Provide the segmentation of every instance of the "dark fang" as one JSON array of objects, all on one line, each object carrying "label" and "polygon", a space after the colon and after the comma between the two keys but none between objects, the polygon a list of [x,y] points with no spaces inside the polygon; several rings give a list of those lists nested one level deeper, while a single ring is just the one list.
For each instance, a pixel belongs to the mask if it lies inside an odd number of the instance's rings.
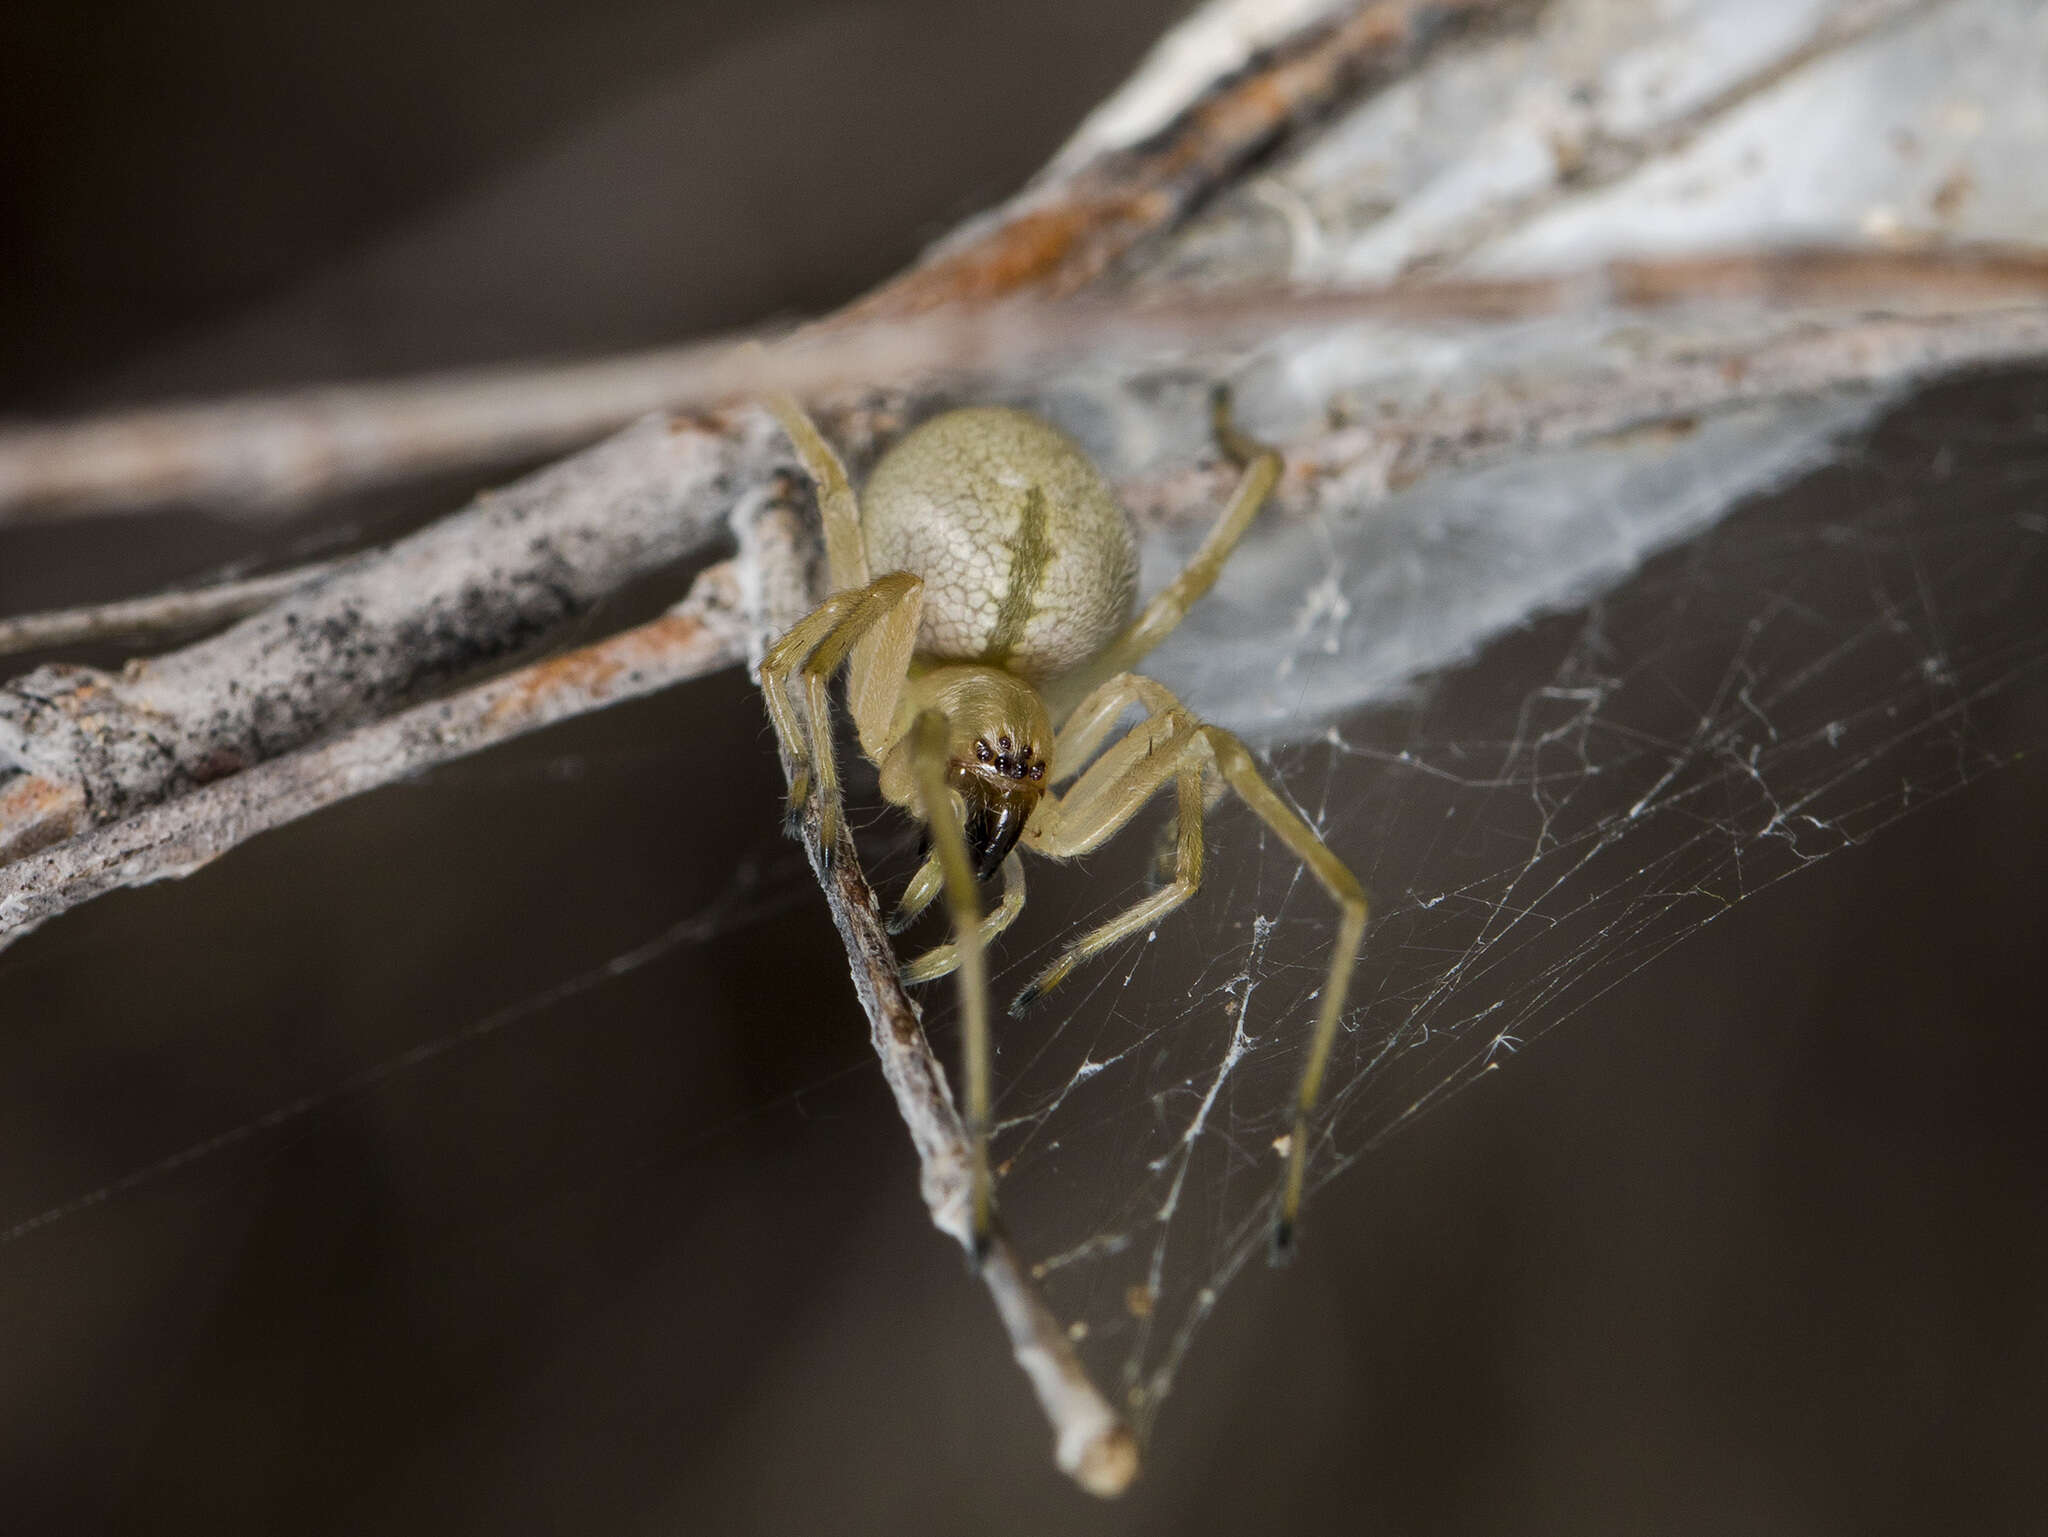
[{"label": "dark fang", "polygon": [[967,799],[967,815],[963,830],[977,878],[985,883],[995,875],[1021,836],[1031,807],[1013,796],[970,795]]}]

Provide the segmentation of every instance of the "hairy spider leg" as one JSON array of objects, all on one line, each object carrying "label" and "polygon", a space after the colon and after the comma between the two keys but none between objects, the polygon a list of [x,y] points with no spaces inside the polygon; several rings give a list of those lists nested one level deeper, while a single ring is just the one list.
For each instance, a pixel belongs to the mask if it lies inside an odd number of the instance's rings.
[{"label": "hairy spider leg", "polygon": [[[1011,1012],[1020,1012],[1084,961],[1168,914],[1194,893],[1202,874],[1203,775],[1212,770],[1295,853],[1339,907],[1340,915],[1316,1022],[1297,1089],[1294,1124],[1274,1230],[1273,1253],[1278,1260],[1289,1256],[1304,1186],[1309,1121],[1314,1112],[1368,916],[1367,899],[1353,874],[1266,781],[1244,743],[1224,729],[1202,723],[1175,701],[1143,720],[1102,755],[1066,796],[1042,810],[1025,841],[1052,859],[1077,857],[1110,838],[1171,780],[1178,788],[1179,824],[1174,883],[1078,939],[1020,995]],[[1122,683],[1126,698],[1173,698],[1157,683],[1112,681],[1105,693]],[[1109,710],[1114,694],[1100,708]]]},{"label": "hairy spider leg", "polygon": [[[859,503],[841,459],[794,397],[776,393],[765,402],[784,429],[816,491],[826,549],[829,589],[835,593],[865,586],[872,580]],[[890,710],[900,689],[894,663],[883,663],[884,642],[880,635],[863,636],[854,648],[849,683],[849,701],[858,722],[862,717],[861,696],[876,684],[897,691],[890,694]],[[872,759],[880,761],[880,752],[863,729],[862,745]],[[888,731],[894,724],[887,711],[881,711],[876,727]],[[909,654],[906,650],[901,661],[907,672]]]},{"label": "hairy spider leg", "polygon": [[[1002,863],[1003,893],[997,905],[981,917],[980,942],[984,948],[1010,925],[1022,911],[1026,898],[1024,869],[1020,855],[1013,849]],[[901,969],[902,980],[909,986],[938,979],[952,972],[958,964],[959,952],[957,944],[948,941],[933,948]],[[933,871],[933,893],[944,883],[938,862],[934,857],[923,868]]]},{"label": "hairy spider leg", "polygon": [[1168,688],[1144,675],[1127,672],[1105,680],[1080,702],[1059,726],[1055,738],[1052,782],[1056,785],[1078,775],[1084,769],[1091,769],[1096,756],[1133,703],[1142,707],[1148,717],[1186,708]]},{"label": "hairy spider leg", "polygon": [[1282,464],[1278,453],[1244,436],[1233,424],[1228,390],[1219,386],[1212,399],[1212,426],[1220,448],[1244,473],[1222,513],[1182,570],[1151,600],[1121,634],[1086,664],[1056,681],[1047,691],[1056,722],[1063,719],[1063,710],[1093,693],[1105,680],[1130,671],[1180,624],[1193,604],[1212,589],[1224,565],[1277,482]]},{"label": "hairy spider leg", "polygon": [[[828,682],[851,651],[855,653],[848,697],[863,750],[878,762],[895,743],[895,714],[906,685],[921,612],[924,582],[909,573],[891,573],[861,588],[834,594],[771,645],[759,668],[761,684],[782,748],[793,764],[787,814],[793,827],[816,780],[822,841],[829,858],[843,814],[829,714]],[[800,722],[787,688],[791,675],[800,673],[805,697],[805,716]]]},{"label": "hairy spider leg", "polygon": [[821,435],[799,403],[788,394],[774,394],[765,402],[788,436],[804,468],[813,481],[823,524],[831,589],[837,592],[864,586],[870,579],[857,499],[840,457]]},{"label": "hairy spider leg", "polygon": [[927,852],[917,871],[906,885],[897,905],[887,922],[887,929],[892,935],[900,933],[916,920],[939,893],[942,882],[940,867],[935,856]]},{"label": "hairy spider leg", "polygon": [[[1202,834],[1204,811],[1203,764],[1185,758],[1176,739],[1169,738],[1164,749],[1176,764],[1177,813],[1172,876],[1165,885],[1075,940],[1011,1002],[1010,1014],[1019,1018],[1046,992],[1059,985],[1078,966],[1130,936],[1146,930],[1182,906],[1199,889],[1204,873],[1205,847]],[[1069,797],[1060,809],[1067,814],[1054,821],[1034,850],[1053,858],[1074,857],[1090,851],[1118,831],[1150,796],[1166,787],[1163,779],[1151,782],[1135,802],[1126,807],[1118,803],[1119,792],[1138,783],[1147,770],[1142,762],[1118,779],[1104,783],[1100,797]],[[1148,755],[1154,743],[1142,729],[1131,734],[1145,744]],[[1182,722],[1184,731],[1194,729],[1191,723]]]}]

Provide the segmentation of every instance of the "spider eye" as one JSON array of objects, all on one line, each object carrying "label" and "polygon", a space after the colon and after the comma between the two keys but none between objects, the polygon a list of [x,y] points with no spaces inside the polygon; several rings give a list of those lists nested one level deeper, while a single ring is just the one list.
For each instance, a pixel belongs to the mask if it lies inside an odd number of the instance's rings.
[{"label": "spider eye", "polygon": [[1041,762],[1032,764],[1028,776],[1034,780],[1040,780],[1044,777],[1045,765]]},{"label": "spider eye", "polygon": [[998,736],[998,746],[1006,755],[1012,745],[1011,739],[1006,733]]},{"label": "spider eye", "polygon": [[985,741],[976,740],[975,749],[978,761],[985,763],[989,762],[992,756],[991,749]]}]

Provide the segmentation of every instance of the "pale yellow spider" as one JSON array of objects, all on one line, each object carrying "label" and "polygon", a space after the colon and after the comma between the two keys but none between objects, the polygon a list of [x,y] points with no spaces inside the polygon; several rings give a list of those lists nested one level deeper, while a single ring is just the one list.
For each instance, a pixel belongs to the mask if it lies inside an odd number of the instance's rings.
[{"label": "pale yellow spider", "polygon": [[[1137,541],[1126,514],[1083,451],[1049,424],[1016,409],[957,409],[919,425],[881,459],[857,502],[840,459],[792,399],[772,402],[819,494],[833,592],[770,647],[759,669],[763,692],[791,772],[791,825],[814,792],[828,858],[844,814],[828,715],[828,679],[851,656],[848,698],[862,751],[879,767],[882,795],[929,825],[933,850],[906,889],[893,926],[900,929],[944,889],[955,937],[904,968],[908,983],[959,972],[967,1128],[973,1145],[972,1214],[977,1253],[985,1252],[991,1228],[989,1023],[983,945],[1011,923],[1025,902],[1019,845],[1054,860],[1082,856],[1103,843],[1170,782],[1179,794],[1173,882],[1072,942],[1011,1006],[1016,1015],[1082,962],[1171,913],[1196,891],[1203,872],[1202,813],[1217,775],[1301,858],[1342,909],[1318,1016],[1296,1095],[1294,1123],[1274,1226],[1274,1257],[1288,1255],[1303,1188],[1308,1129],[1367,918],[1367,902],[1354,876],[1269,786],[1236,736],[1196,719],[1163,685],[1128,670],[1162,641],[1210,586],[1279,476],[1279,456],[1236,431],[1220,391],[1213,416],[1218,443],[1244,473],[1223,514],[1183,571],[1136,615]],[[1003,900],[983,918],[976,886],[1002,871]],[[1147,715],[1106,750],[1103,744],[1133,704]],[[801,680],[802,713],[792,699],[791,679]],[[1080,775],[1064,796],[1053,787]]]}]

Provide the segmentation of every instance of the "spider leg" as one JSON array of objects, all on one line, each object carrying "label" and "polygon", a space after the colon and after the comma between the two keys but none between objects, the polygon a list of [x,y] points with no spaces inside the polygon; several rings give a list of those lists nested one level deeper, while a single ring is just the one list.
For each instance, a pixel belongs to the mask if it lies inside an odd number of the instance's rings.
[{"label": "spider leg", "polygon": [[1240,480],[1219,518],[1182,571],[1155,595],[1128,627],[1087,665],[1059,684],[1060,699],[1074,700],[1092,691],[1101,681],[1132,669],[1177,627],[1191,607],[1213,587],[1224,565],[1279,479],[1281,460],[1279,454],[1244,435],[1233,423],[1228,390],[1219,386],[1212,399],[1212,427],[1225,456],[1243,469]]},{"label": "spider leg", "polygon": [[971,1144],[970,1193],[973,1250],[977,1264],[986,1257],[992,1233],[993,1207],[988,1157],[991,1060],[985,960],[977,886],[956,795],[947,789],[945,778],[950,727],[944,714],[932,709],[917,716],[910,728],[911,763],[920,813],[930,827],[953,928],[957,983],[963,1024],[963,1078],[966,1094],[965,1128]]},{"label": "spider leg", "polygon": [[1063,783],[1088,766],[1130,706],[1139,703],[1150,717],[1183,708],[1171,691],[1150,678],[1127,672],[1110,678],[1090,692],[1058,725],[1053,752],[1052,784]]},{"label": "spider leg", "polygon": [[[999,904],[980,918],[979,941],[984,948],[1010,925],[1021,912],[1025,903],[1025,881],[1021,857],[1013,849],[1002,864],[1003,894]],[[902,979],[906,984],[913,985],[935,980],[951,973],[959,963],[958,943],[949,942],[932,948],[901,970]],[[922,868],[936,872],[939,867],[935,858]]]},{"label": "spider leg", "polygon": [[[1181,750],[1172,745],[1177,802],[1173,873],[1169,883],[1077,939],[1014,999],[1009,1012],[1020,1017],[1043,993],[1058,985],[1078,966],[1126,938],[1147,929],[1185,903],[1199,888],[1204,872],[1203,795],[1204,763]],[[1053,858],[1086,851],[1063,843],[1063,836],[1070,835],[1091,848],[1103,841],[1166,783],[1163,779],[1153,781],[1125,806],[1118,804],[1113,792],[1134,785],[1130,777],[1110,785],[1111,796],[1093,803],[1073,803],[1074,821],[1061,823],[1040,849]]]},{"label": "spider leg", "polygon": [[[1178,705],[1148,717],[1098,759],[1026,840],[1038,851],[1059,859],[1086,853],[1114,834],[1171,778],[1178,786],[1180,807],[1176,877],[1172,885],[1076,940],[1017,1000],[1022,1008],[1102,949],[1139,931],[1185,901],[1201,878],[1204,775],[1211,769],[1296,855],[1339,906],[1340,917],[1316,1021],[1295,1096],[1295,1117],[1274,1231],[1273,1252],[1276,1261],[1288,1257],[1304,1188],[1308,1124],[1315,1109],[1367,919],[1368,903],[1355,877],[1264,779],[1249,751],[1233,733],[1202,723]],[[1126,751],[1135,739],[1140,750]]]},{"label": "spider leg", "polygon": [[[887,923],[888,930],[893,936],[908,928],[940,892],[942,884],[941,868],[936,854],[928,853],[907,885]],[[1007,882],[1007,863],[1005,867]]]},{"label": "spider leg", "polygon": [[[830,729],[828,681],[857,643],[872,636],[877,642],[866,668],[858,667],[849,691],[864,750],[879,758],[908,674],[908,660],[921,610],[923,582],[907,573],[891,573],[862,588],[833,594],[770,646],[759,670],[763,694],[784,752],[792,764],[787,820],[793,830],[814,782],[821,815],[821,836],[828,853],[837,838],[841,815],[839,780]],[[793,675],[802,683],[806,707],[800,719],[788,687]]]},{"label": "spider leg", "polygon": [[[1203,763],[1198,757],[1182,765],[1199,723],[1166,687],[1133,673],[1104,682],[1074,713],[1056,738],[1054,778],[1065,778],[1079,764],[1088,763],[1073,788],[1057,799],[1047,797],[1024,840],[1034,851],[1056,859],[1074,858],[1092,851],[1126,825],[1171,779],[1180,789],[1175,839],[1175,868],[1172,883],[1076,940],[1017,997],[1010,1009],[1017,1016],[1088,959],[1178,907],[1198,889],[1202,870]],[[1149,713],[1091,763],[1086,760],[1133,702],[1143,703]]]},{"label": "spider leg", "polygon": [[[787,394],[776,394],[766,402],[783,427],[815,487],[822,520],[831,589],[835,594],[872,585],[860,509],[842,461],[797,401]],[[855,642],[849,682],[849,702],[865,752],[878,763],[901,734],[894,716],[919,626],[920,608],[892,612]]]},{"label": "spider leg", "polygon": [[857,501],[841,460],[800,405],[788,394],[767,396],[766,404],[785,430],[805,470],[815,484],[824,530],[831,586],[834,593],[860,587],[870,581]]}]

